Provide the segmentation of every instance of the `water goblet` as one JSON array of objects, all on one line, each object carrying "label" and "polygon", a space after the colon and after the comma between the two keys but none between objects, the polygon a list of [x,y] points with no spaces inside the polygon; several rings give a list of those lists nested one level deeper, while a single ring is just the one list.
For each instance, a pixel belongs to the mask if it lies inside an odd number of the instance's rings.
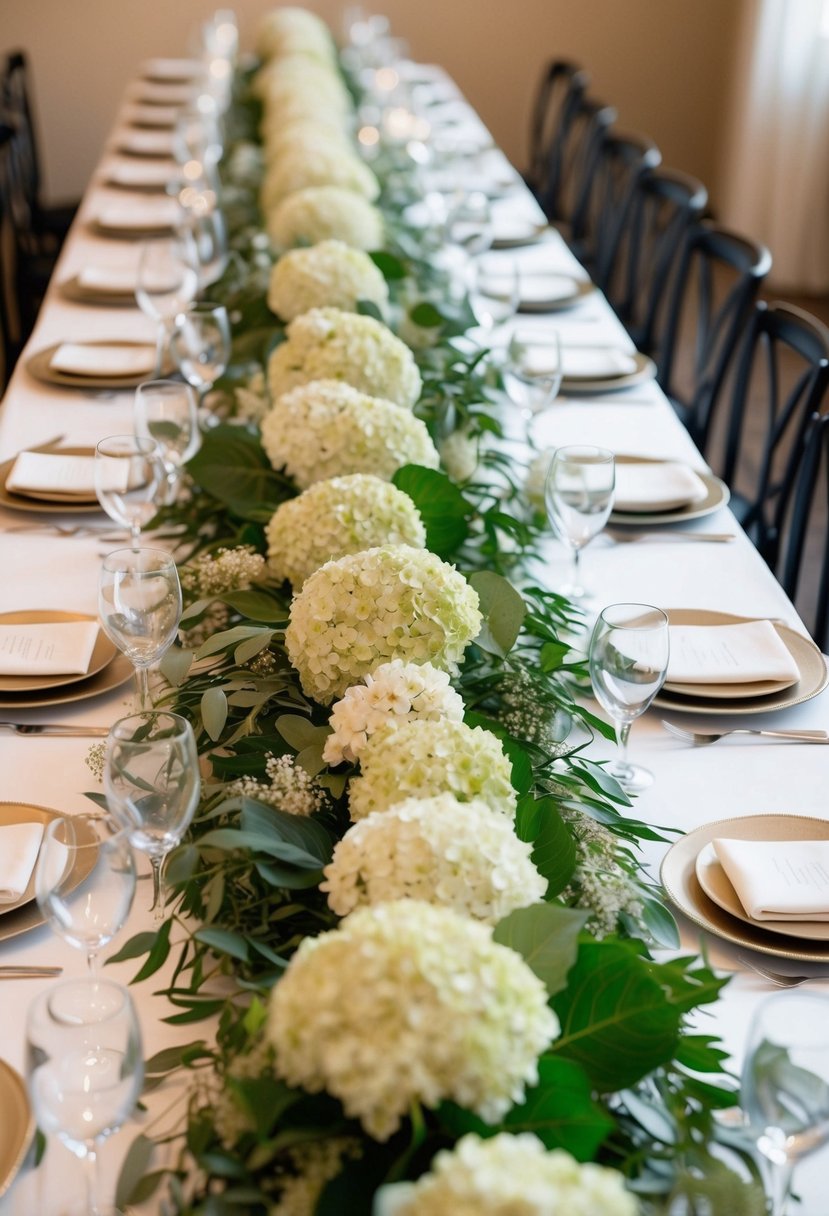
[{"label": "water goblet", "polygon": [[128,836],[107,819],[80,815],[55,819],[46,825],[35,870],[35,892],[38,905],[52,929],[72,946],[85,950],[90,973],[94,975],[97,954],[119,931],[125,923],[134,897],[137,876]]},{"label": "water goblet", "polygon": [[197,391],[200,408],[216,381],[226,370],[230,358],[231,346],[229,321],[225,307],[211,303],[201,303],[178,316],[172,339],[172,349],[184,379]]},{"label": "water goblet", "polygon": [[130,660],[135,669],[140,710],[151,709],[148,668],[161,658],[176,636],[182,609],[181,589],[175,562],[167,553],[150,548],[120,549],[107,555],[103,562],[99,582],[98,607],[102,626],[107,635]]},{"label": "water goblet", "polygon": [[139,1023],[130,995],[123,987],[108,980],[89,978],[63,981],[40,992],[29,1008],[26,1023],[26,1075],[34,1115],[42,1133],[55,1135],[84,1163],[85,1185],[84,1213],[88,1216],[113,1216],[115,1209],[98,1205],[97,1155],[104,1140],[119,1130],[131,1115],[142,1088],[144,1070]]},{"label": "water goblet", "polygon": [[96,495],[101,506],[108,516],[116,522],[129,528],[134,549],[138,547],[142,526],[147,524],[157,512],[160,501],[164,472],[160,450],[154,439],[148,436],[119,435],[106,438],[97,443],[94,462],[94,475]]},{"label": "water goblet", "polygon": [[520,283],[518,265],[514,259],[496,255],[486,255],[471,262],[470,304],[478,324],[486,330],[493,331],[515,315],[520,301]]},{"label": "water goblet", "polygon": [[652,783],[653,776],[647,769],[630,763],[627,756],[628,740],[632,722],[646,710],[664,682],[669,658],[669,631],[667,615],[660,609],[646,604],[613,604],[601,612],[594,628],[589,647],[589,668],[595,696],[614,722],[618,741],[616,757],[606,770],[628,791],[642,790]]},{"label": "water goblet", "polygon": [[187,384],[169,380],[152,380],[137,386],[135,397],[135,426],[137,435],[153,440],[159,449],[167,479],[166,502],[174,502],[184,463],[199,449],[200,437],[196,400],[192,388]]},{"label": "water goblet", "polygon": [[148,855],[152,866],[153,882],[153,908],[159,921],[163,915],[164,903],[161,887],[161,871],[164,858],[180,841],[195,812],[200,793],[198,758],[193,730],[187,720],[173,713],[157,712],[134,715],[115,722],[108,735],[104,769],[104,786],[110,812],[128,833],[134,847]]},{"label": "water goblet", "polygon": [[615,460],[612,452],[596,446],[578,445],[559,448],[554,453],[545,481],[545,498],[548,517],[563,542],[571,549],[573,556],[571,582],[561,589],[561,593],[576,601],[589,598],[580,578],[580,551],[604,528],[612,509],[615,484]]},{"label": "water goblet", "polygon": [[186,181],[178,196],[179,200],[185,211],[185,230],[193,241],[198,274],[199,290],[203,291],[222,277],[227,265],[228,257],[227,233],[222,211],[216,207],[216,191],[208,164],[199,177]]},{"label": "water goblet", "polygon": [[136,287],[136,300],[142,312],[157,323],[157,337],[156,373],[161,375],[166,347],[175,317],[193,301],[199,288],[198,255],[193,236],[186,229],[174,236],[147,242],[143,245],[139,256]]},{"label": "water goblet", "polygon": [[528,329],[517,329],[512,335],[506,351],[503,369],[504,386],[511,400],[520,410],[528,425],[536,415],[550,407],[560,391],[562,376],[562,362],[559,332],[553,331],[542,334]]},{"label": "water goblet", "polygon": [[449,203],[445,229],[446,238],[449,243],[462,249],[471,257],[484,253],[491,248],[493,234],[491,209],[488,198],[483,192],[472,192],[453,196]]}]

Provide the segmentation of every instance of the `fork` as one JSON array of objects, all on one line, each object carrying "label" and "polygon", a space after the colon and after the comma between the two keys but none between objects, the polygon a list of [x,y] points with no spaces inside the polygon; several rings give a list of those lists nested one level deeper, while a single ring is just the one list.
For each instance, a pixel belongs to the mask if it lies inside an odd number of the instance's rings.
[{"label": "fork", "polygon": [[60,724],[17,723],[5,720],[0,722],[0,731],[5,730],[17,735],[48,735],[70,737],[105,737],[110,732],[107,727]]},{"label": "fork", "polygon": [[62,974],[63,968],[59,966],[43,966],[9,965],[0,967],[0,980],[8,979],[53,978]]},{"label": "fork", "polygon": [[798,742],[828,744],[829,740],[829,733],[818,730],[780,730],[733,728],[715,732],[699,732],[686,729],[666,720],[661,720],[661,724],[667,731],[683,741],[697,747],[710,745],[730,735],[737,734],[766,737]]},{"label": "fork", "polygon": [[826,974],[800,975],[793,975],[776,971],[754,963],[744,956],[737,956],[739,962],[747,968],[774,985],[783,989],[787,989],[797,987],[811,980],[819,980],[829,978]]},{"label": "fork", "polygon": [[610,538],[615,544],[622,544],[633,543],[643,540],[653,538],[670,543],[677,541],[691,543],[726,543],[733,542],[737,537],[732,533],[701,533],[650,531],[624,532],[605,527],[603,534]]}]

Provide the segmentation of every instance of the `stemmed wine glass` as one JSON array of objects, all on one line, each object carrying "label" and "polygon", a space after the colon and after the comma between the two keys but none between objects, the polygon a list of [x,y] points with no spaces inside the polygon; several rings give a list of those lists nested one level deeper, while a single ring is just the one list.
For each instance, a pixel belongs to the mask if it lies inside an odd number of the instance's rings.
[{"label": "stemmed wine glass", "polygon": [[54,1134],[84,1163],[86,1188],[84,1211],[91,1216],[99,1216],[114,1209],[98,1207],[97,1152],[105,1139],[119,1130],[132,1113],[142,1088],[144,1071],[139,1023],[128,991],[110,980],[88,978],[61,982],[40,992],[29,1008],[26,1025],[26,1071],[33,1112],[43,1134]]},{"label": "stemmed wine glass", "polygon": [[471,257],[484,253],[490,249],[493,237],[492,216],[489,200],[483,192],[473,191],[455,197],[450,201],[445,225],[446,239],[453,245],[462,249]]},{"label": "stemmed wine glass", "polygon": [[178,317],[172,339],[172,350],[180,370],[185,379],[197,391],[200,407],[216,381],[226,370],[230,357],[230,328],[227,312],[224,306],[206,302],[193,306]]},{"label": "stemmed wine glass", "polygon": [[664,682],[669,660],[669,629],[667,616],[661,609],[643,604],[630,603],[611,605],[602,611],[595,625],[589,647],[589,668],[595,696],[614,722],[618,738],[617,757],[606,769],[628,791],[640,790],[651,784],[654,776],[645,768],[630,763],[627,756],[628,739],[632,722],[646,710]]},{"label": "stemmed wine glass", "polygon": [[180,841],[195,812],[200,793],[200,781],[195,737],[188,721],[172,712],[134,714],[115,723],[108,734],[104,770],[104,786],[110,812],[129,834],[133,847],[149,855],[153,876],[153,907],[158,921],[163,917],[164,901],[161,891],[161,869],[165,857]]},{"label": "stemmed wine glass", "polygon": [[186,212],[186,231],[193,243],[199,280],[199,290],[202,291],[220,279],[226,268],[228,259],[227,233],[222,211],[215,206],[216,191],[212,182],[210,166],[206,166],[199,179],[188,184],[179,192],[179,199]]},{"label": "stemmed wine glass", "polygon": [[157,323],[157,340],[156,373],[160,375],[163,369],[164,353],[176,316],[193,302],[199,288],[199,266],[198,253],[194,239],[190,231],[184,230],[174,236],[147,242],[143,245],[139,257],[136,288],[136,300],[142,312]]},{"label": "stemmed wine glass", "polygon": [[85,950],[90,973],[94,975],[97,954],[125,924],[133,900],[136,883],[135,865],[128,837],[104,819],[80,815],[52,820],[45,829],[35,870],[35,890],[38,906],[53,930],[71,945]]},{"label": "stemmed wine glass", "polygon": [[495,254],[478,258],[471,263],[470,303],[477,322],[484,329],[492,331],[515,315],[520,301],[520,282],[518,266],[514,259],[505,259]]},{"label": "stemmed wine glass", "polygon": [[511,401],[521,410],[523,416],[529,424],[535,415],[550,407],[560,391],[562,379],[562,361],[560,339],[557,331],[545,332],[542,336],[539,332],[526,329],[517,329],[512,335],[507,347],[503,369],[504,385]]},{"label": "stemmed wine glass", "polygon": [[94,475],[96,495],[101,506],[108,516],[116,522],[129,528],[134,549],[138,547],[141,529],[157,512],[164,472],[159,446],[151,436],[120,435],[108,437],[97,444],[94,462]]},{"label": "stemmed wine glass", "polygon": [[151,709],[148,668],[162,656],[175,639],[182,610],[181,588],[175,563],[167,553],[149,548],[120,549],[105,557],[100,574],[98,603],[100,620],[107,635],[135,666],[140,710]]},{"label": "stemmed wine glass", "polygon": [[573,552],[572,581],[560,592],[574,600],[585,600],[589,595],[580,582],[580,552],[604,527],[612,509],[615,485],[615,462],[613,453],[606,449],[589,445],[561,447],[555,451],[545,480],[545,496],[548,518],[560,537]]},{"label": "stemmed wine glass", "polygon": [[166,502],[174,501],[182,467],[199,448],[200,438],[196,400],[192,388],[187,384],[170,380],[154,380],[138,385],[135,396],[135,426],[137,435],[153,440],[159,448],[166,475],[167,485]]}]

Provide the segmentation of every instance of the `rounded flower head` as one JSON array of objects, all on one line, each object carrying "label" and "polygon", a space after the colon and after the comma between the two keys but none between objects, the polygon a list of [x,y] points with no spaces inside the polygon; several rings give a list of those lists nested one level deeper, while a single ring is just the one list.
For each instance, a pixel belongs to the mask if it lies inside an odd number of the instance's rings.
[{"label": "rounded flower head", "polygon": [[261,21],[256,34],[256,52],[264,60],[296,53],[312,54],[331,61],[335,60],[335,51],[333,41],[327,25],[320,17],[308,10],[297,6],[288,6],[270,10]]},{"label": "rounded flower head", "polygon": [[373,251],[382,247],[384,239],[382,216],[378,209],[358,194],[338,186],[318,186],[300,190],[285,198],[266,218],[269,235],[277,247],[284,250],[303,244],[311,245],[327,239],[337,239],[355,248]]},{"label": "rounded flower head", "polygon": [[387,482],[371,475],[355,474],[318,482],[296,498],[281,504],[266,528],[270,570],[279,579],[288,579],[296,589],[325,562],[384,543],[424,547],[425,531],[418,511],[410,497]]},{"label": "rounded flower head", "polygon": [[447,792],[430,798],[409,798],[382,812],[374,812],[351,827],[335,848],[332,861],[324,870],[326,881],[320,884],[334,913],[344,916],[360,905],[371,905],[406,898],[450,907],[458,912],[493,924],[511,912],[542,900],[548,886],[531,861],[532,845],[519,840],[509,819],[478,799],[463,803]]},{"label": "rounded flower head", "polygon": [[[379,196],[379,184],[372,170],[354,153],[345,153],[338,147],[321,140],[310,156],[307,148],[290,149],[270,166],[263,182],[260,198],[262,209],[266,210],[294,192],[312,186],[333,185],[352,190],[370,201],[374,201]],[[291,111],[281,110],[283,114]]]},{"label": "rounded flower head", "polygon": [[353,152],[353,140],[346,130],[342,119],[332,115],[331,119],[315,118],[296,119],[286,123],[277,106],[277,112],[265,118],[260,129],[264,150],[264,161],[269,164],[299,147],[315,149],[322,144],[349,154]]},{"label": "rounded flower head", "polygon": [[343,695],[347,688],[385,661],[397,658],[418,663],[428,662],[454,674],[468,644],[477,636],[481,621],[477,593],[455,569],[430,552],[404,545],[385,545],[328,562],[308,578],[292,604],[284,642],[289,659],[299,673],[304,693],[325,704]]},{"label": "rounded flower head", "polygon": [[368,740],[378,729],[390,723],[397,725],[415,719],[463,721],[464,701],[450,685],[448,674],[429,663],[414,664],[397,659],[381,665],[363,677],[364,683],[353,685],[346,690],[344,697],[333,706],[329,721],[332,731],[325,744],[323,758],[329,764],[337,765],[345,760],[351,762],[359,758]]},{"label": "rounded flower head", "polygon": [[399,1184],[381,1192],[387,1216],[555,1216],[636,1216],[640,1206],[626,1188],[620,1172],[591,1163],[580,1164],[562,1148],[548,1151],[538,1138],[528,1132],[512,1136],[504,1132],[486,1140],[470,1133],[459,1140],[452,1151],[442,1149],[433,1160],[430,1171],[414,1183]]},{"label": "rounded flower head", "polygon": [[382,273],[366,253],[335,240],[328,240],[308,248],[293,250],[282,255],[272,270],[267,300],[269,308],[284,320],[289,321],[314,308],[328,306],[355,312],[359,301],[367,300],[382,308],[388,303],[388,288]]},{"label": "rounded flower head", "polygon": [[345,384],[332,380],[311,381],[281,396],[262,421],[261,428],[263,446],[273,466],[286,471],[301,490],[319,481],[347,474],[368,473],[389,481],[398,469],[409,462],[436,469],[439,457],[425,425],[408,410],[383,399],[369,396]]},{"label": "rounded flower head", "polygon": [[360,756],[361,775],[351,780],[349,787],[349,811],[354,822],[376,811],[383,811],[409,797],[425,798],[448,792],[460,801],[482,800],[494,811],[511,818],[516,814],[516,795],[511,782],[511,765],[498,738],[489,731],[460,722],[414,720],[397,726],[384,726],[371,737]]},{"label": "rounded flower head", "polygon": [[374,318],[327,307],[313,309],[292,321],[287,328],[287,339],[278,346],[270,357],[268,365],[268,380],[273,400],[295,387],[316,380],[330,379],[344,382],[363,392],[392,401],[399,405],[412,407],[421,395],[421,378],[412,353],[385,325]]},{"label": "rounded flower head", "polygon": [[494,1123],[537,1081],[537,1058],[559,1032],[558,1020],[548,1007],[546,989],[517,953],[492,941],[492,929],[447,909],[406,900],[354,911],[337,930],[303,941],[271,996],[268,1035],[275,1048],[276,1072],[289,1083],[316,1093],[325,1090],[340,1100],[349,1116],[359,1118],[368,1133],[381,1141],[393,1134],[413,1100],[433,1108],[446,1098]]}]

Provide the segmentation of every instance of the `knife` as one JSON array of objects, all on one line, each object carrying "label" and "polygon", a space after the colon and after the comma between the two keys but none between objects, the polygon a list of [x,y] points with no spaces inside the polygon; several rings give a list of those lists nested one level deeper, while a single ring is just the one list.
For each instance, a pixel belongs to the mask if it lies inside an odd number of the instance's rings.
[{"label": "knife", "polygon": [[109,732],[109,727],[76,725],[50,724],[18,723],[7,721],[0,721],[0,731],[5,730],[18,735],[40,735],[86,737],[106,737]]},{"label": "knife", "polygon": [[60,976],[64,968],[57,966],[22,966],[9,965],[0,967],[0,980],[7,979],[46,978]]}]

